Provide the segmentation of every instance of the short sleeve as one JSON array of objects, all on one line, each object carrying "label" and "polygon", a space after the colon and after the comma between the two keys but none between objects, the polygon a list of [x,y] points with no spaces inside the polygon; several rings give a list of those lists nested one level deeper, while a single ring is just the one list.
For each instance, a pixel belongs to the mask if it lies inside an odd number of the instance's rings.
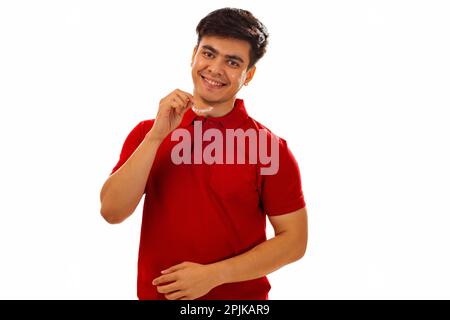
[{"label": "short sleeve", "polygon": [[279,164],[278,171],[272,175],[261,175],[261,203],[264,213],[271,216],[286,214],[301,209],[306,206],[305,202],[302,187],[300,171],[298,164],[294,156],[288,147],[286,141],[280,138],[279,139]]},{"label": "short sleeve", "polygon": [[110,174],[111,175],[121,167],[128,159],[134,152],[143,140],[145,136],[147,130],[145,130],[145,121],[142,121],[136,125],[131,131],[126,138],[121,151],[119,159],[117,163],[112,170]]}]

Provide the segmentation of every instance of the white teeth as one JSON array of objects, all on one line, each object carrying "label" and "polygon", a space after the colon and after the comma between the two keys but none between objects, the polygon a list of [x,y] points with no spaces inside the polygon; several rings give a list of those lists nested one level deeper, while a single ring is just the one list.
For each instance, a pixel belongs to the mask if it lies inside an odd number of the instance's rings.
[{"label": "white teeth", "polygon": [[205,81],[215,86],[221,86],[223,85],[219,82],[214,81],[206,78],[203,78]]}]

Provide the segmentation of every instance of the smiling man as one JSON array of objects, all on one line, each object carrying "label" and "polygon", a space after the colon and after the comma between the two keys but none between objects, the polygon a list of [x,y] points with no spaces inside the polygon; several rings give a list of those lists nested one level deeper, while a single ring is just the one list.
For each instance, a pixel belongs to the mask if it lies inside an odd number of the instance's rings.
[{"label": "smiling man", "polygon": [[[266,275],[303,257],[307,243],[307,216],[298,165],[286,142],[248,115],[243,100],[235,98],[243,85],[248,85],[254,76],[257,62],[266,52],[268,34],[264,25],[245,9],[224,8],[212,12],[200,21],[197,27],[198,41],[193,51],[191,64],[194,89],[192,93],[176,89],[161,100],[155,119],[143,121],[136,125],[125,140],[119,160],[101,189],[101,215],[110,223],[120,223],[132,214],[145,193],[138,264],[138,299],[233,299],[266,300],[271,287]],[[267,241],[265,230],[267,215],[276,235]],[[184,136],[184,147],[179,149],[178,142]],[[276,170],[262,171],[275,163]],[[209,160],[195,158],[206,154],[210,156]],[[264,160],[263,154],[271,154],[270,161]],[[174,159],[174,155],[188,161]]]}]

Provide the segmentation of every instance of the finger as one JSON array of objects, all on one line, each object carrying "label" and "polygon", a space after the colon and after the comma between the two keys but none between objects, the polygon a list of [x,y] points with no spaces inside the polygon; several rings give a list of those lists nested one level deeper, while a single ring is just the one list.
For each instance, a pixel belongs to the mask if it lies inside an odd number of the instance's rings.
[{"label": "finger", "polygon": [[178,92],[177,91],[176,95],[179,99],[182,105],[185,105],[190,99],[189,97],[182,93]]},{"label": "finger", "polygon": [[187,102],[185,97],[177,93],[173,96],[173,101],[176,101],[177,102],[179,106],[184,106]]},{"label": "finger", "polygon": [[157,287],[157,291],[160,293],[169,293],[180,290],[181,289],[179,283],[177,282],[173,282],[167,285]]},{"label": "finger", "polygon": [[178,94],[174,94],[171,98],[171,106],[177,113],[177,114],[181,115],[181,113],[183,110],[186,104],[186,100],[185,102]]},{"label": "finger", "polygon": [[173,292],[165,295],[165,297],[169,300],[177,300],[181,299],[185,297],[185,293],[184,292],[180,290],[180,291]]},{"label": "finger", "polygon": [[168,282],[176,281],[178,279],[176,274],[172,273],[168,274],[166,274],[157,278],[155,278],[152,282],[153,285],[159,285]]},{"label": "finger", "polygon": [[162,271],[160,272],[164,274],[165,274],[174,272],[181,269],[185,266],[184,262],[179,264],[178,264],[171,267]]},{"label": "finger", "polygon": [[189,93],[178,89],[176,91],[177,93],[190,99],[191,100],[193,100],[194,99],[192,94]]},{"label": "finger", "polygon": [[185,108],[191,107],[194,101],[194,99],[192,95],[183,91],[180,91],[176,93],[182,98],[185,103]]},{"label": "finger", "polygon": [[182,114],[190,108],[191,108],[193,104],[193,100],[189,97],[187,95],[177,94],[177,95],[180,99],[182,101],[180,110]]},{"label": "finger", "polygon": [[[167,105],[171,107],[175,107],[174,102],[179,101],[176,98],[178,96],[177,91],[178,93],[178,89],[176,89],[166,96],[160,100],[160,105],[162,104]],[[175,99],[175,101],[173,100]]]}]

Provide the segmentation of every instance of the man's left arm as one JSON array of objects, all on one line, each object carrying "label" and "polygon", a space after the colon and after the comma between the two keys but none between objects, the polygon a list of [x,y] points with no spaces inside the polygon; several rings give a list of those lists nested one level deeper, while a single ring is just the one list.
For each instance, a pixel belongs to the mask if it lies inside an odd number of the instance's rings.
[{"label": "man's left arm", "polygon": [[206,294],[213,288],[222,284],[250,280],[265,276],[288,264],[296,261],[303,257],[306,250],[308,234],[307,212],[306,207],[290,213],[269,217],[275,233],[274,237],[263,242],[246,252],[234,257],[211,264],[205,265],[189,262],[184,262],[163,271],[163,275],[154,280],[153,284],[158,286],[158,291],[166,295],[166,299],[195,299]]},{"label": "man's left arm", "polygon": [[275,235],[274,237],[256,246],[250,250],[240,255],[213,264],[218,270],[219,277],[223,283],[227,283],[243,281],[259,278],[271,273],[288,264],[296,261],[303,257],[307,246],[307,216],[306,207],[291,213],[275,216],[269,216],[269,219],[274,229]]}]

